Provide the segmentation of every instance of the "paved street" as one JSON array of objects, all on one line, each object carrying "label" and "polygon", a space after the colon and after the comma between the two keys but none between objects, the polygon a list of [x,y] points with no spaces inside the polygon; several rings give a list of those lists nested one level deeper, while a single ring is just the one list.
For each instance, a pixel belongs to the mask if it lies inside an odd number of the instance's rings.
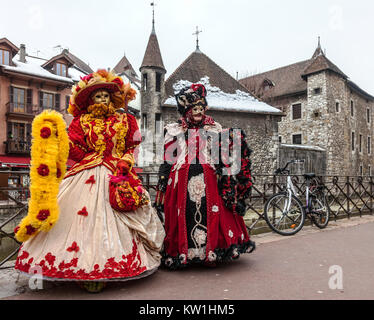
[{"label": "paved street", "polygon": [[[253,254],[244,256],[239,260],[213,269],[196,267],[177,272],[162,270],[147,278],[123,283],[110,283],[102,294],[94,295],[85,293],[73,283],[46,284],[44,290],[35,293],[28,289],[16,287],[26,283],[22,277],[17,284],[0,280],[1,286],[12,286],[13,294],[17,290],[24,293],[5,298],[14,300],[29,299],[65,299],[152,300],[172,300],[176,299],[187,300],[211,299],[216,300],[281,299],[374,299],[374,216],[331,222],[326,230],[321,231],[316,228],[305,228],[297,235],[291,238],[270,234],[266,234],[253,237],[259,247]],[[343,290],[330,290],[329,279],[334,274],[329,274],[329,268],[334,265],[341,266],[343,273]]]}]

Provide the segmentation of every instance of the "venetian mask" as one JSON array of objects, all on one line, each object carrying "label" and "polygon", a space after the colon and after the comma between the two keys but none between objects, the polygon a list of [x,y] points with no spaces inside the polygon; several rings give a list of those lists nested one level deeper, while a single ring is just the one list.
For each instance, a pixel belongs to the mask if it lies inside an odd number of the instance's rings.
[{"label": "venetian mask", "polygon": [[102,104],[109,105],[111,101],[110,93],[108,91],[104,90],[98,90],[92,95],[92,99],[95,105],[96,104]]},{"label": "venetian mask", "polygon": [[197,105],[193,107],[190,112],[190,119],[192,122],[197,124],[201,122],[203,119],[205,115],[205,109],[204,107],[200,105]]}]

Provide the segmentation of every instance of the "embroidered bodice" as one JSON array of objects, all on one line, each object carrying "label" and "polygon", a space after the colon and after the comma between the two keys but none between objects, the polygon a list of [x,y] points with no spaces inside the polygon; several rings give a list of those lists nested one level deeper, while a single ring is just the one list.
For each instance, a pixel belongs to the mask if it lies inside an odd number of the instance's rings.
[{"label": "embroidered bodice", "polygon": [[66,176],[67,177],[74,175],[80,171],[101,165],[105,166],[114,173],[119,160],[124,159],[124,157],[133,156],[134,149],[141,143],[141,137],[135,117],[129,114],[115,114],[105,118],[94,118],[89,114],[85,114],[75,118],[69,127],[68,132],[70,143],[70,148],[69,159],[77,162],[69,171]]}]

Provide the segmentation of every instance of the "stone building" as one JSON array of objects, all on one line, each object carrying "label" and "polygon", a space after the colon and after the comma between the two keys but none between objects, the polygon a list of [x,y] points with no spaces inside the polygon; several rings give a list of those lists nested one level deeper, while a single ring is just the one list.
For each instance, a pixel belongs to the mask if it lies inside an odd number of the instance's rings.
[{"label": "stone building", "polygon": [[[147,129],[151,136],[163,136],[163,125],[177,121],[180,117],[177,111],[174,93],[185,85],[198,82],[203,83],[207,89],[207,99],[209,106],[207,114],[211,116],[224,127],[238,127],[245,130],[248,142],[253,151],[253,173],[272,173],[277,166],[278,158],[278,123],[283,115],[280,110],[254,98],[247,89],[238,82],[199,49],[198,42],[196,48],[167,79],[165,79],[166,71],[155,31],[154,24],[140,69],[141,75],[141,97],[142,101],[141,114],[141,126],[144,133]],[[162,150],[157,149],[156,142],[146,140],[142,147],[162,155]],[[143,164],[145,168],[153,162],[149,159]]]},{"label": "stone building", "polygon": [[317,48],[311,59],[245,78],[238,81],[244,86],[255,96],[284,112],[286,115],[279,124],[279,138],[283,147],[280,152],[286,147],[291,147],[295,150],[304,151],[304,157],[310,160],[308,166],[319,173],[331,175],[371,175],[374,164],[374,159],[372,155],[373,119],[374,97],[367,93],[354,83],[334,64],[324,54],[319,43]]}]

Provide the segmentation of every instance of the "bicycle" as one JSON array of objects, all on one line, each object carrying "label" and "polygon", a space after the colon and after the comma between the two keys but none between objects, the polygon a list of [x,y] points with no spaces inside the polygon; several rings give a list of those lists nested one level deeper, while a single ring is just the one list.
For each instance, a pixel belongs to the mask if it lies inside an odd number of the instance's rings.
[{"label": "bicycle", "polygon": [[275,175],[281,175],[286,174],[287,178],[287,186],[286,191],[281,192],[274,195],[265,203],[264,212],[264,217],[266,222],[273,231],[281,235],[288,236],[294,235],[300,231],[303,227],[307,216],[310,218],[311,222],[315,224],[318,228],[323,229],[327,227],[330,215],[330,209],[324,191],[325,187],[319,184],[314,173],[303,175],[306,181],[305,206],[299,198],[292,181],[290,174],[290,170],[287,169],[290,164],[305,162],[302,160],[294,160],[287,163],[285,167],[277,169]]}]

